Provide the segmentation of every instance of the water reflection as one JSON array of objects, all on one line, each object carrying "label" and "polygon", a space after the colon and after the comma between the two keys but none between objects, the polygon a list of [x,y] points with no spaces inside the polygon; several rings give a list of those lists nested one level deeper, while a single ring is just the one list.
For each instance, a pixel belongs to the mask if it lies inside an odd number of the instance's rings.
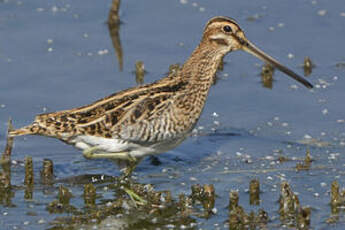
[{"label": "water reflection", "polygon": [[249,189],[249,193],[250,197],[249,202],[250,205],[260,205],[260,185],[259,180],[254,179],[250,181]]},{"label": "water reflection", "polygon": [[120,71],[124,70],[123,69],[123,54],[120,37],[119,33],[120,29],[120,20],[119,16],[120,0],[113,0],[109,13],[108,20],[108,26],[109,32],[115,52],[117,56]]}]

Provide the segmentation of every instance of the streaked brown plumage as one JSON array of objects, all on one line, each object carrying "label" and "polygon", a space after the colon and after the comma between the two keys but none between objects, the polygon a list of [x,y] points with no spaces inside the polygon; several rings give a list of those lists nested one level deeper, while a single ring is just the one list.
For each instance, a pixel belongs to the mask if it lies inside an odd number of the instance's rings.
[{"label": "streaked brown plumage", "polygon": [[235,50],[242,49],[268,62],[311,89],[311,84],[264,53],[247,40],[243,32],[233,19],[226,17],[214,17],[207,24],[201,41],[190,57],[178,71],[154,83],[128,89],[114,94],[83,107],[51,113],[38,115],[32,124],[11,132],[10,136],[14,136],[30,134],[54,137],[84,150],[84,156],[91,158],[110,158],[136,162],[146,155],[164,152],[176,146],[186,138],[197,122],[203,109],[209,90],[218,67],[224,55]]}]

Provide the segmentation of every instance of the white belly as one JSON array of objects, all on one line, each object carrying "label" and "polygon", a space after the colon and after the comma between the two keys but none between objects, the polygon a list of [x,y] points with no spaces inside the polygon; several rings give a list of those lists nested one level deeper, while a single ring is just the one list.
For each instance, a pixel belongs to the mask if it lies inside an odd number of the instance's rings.
[{"label": "white belly", "polygon": [[106,153],[127,152],[133,157],[140,158],[149,155],[157,154],[168,151],[174,148],[182,142],[186,137],[182,137],[173,141],[151,144],[153,145],[142,145],[117,139],[82,135],[84,136],[79,136],[68,142],[76,147],[76,148],[84,150],[97,146],[99,150]]},{"label": "white belly", "polygon": [[79,136],[74,139],[71,143],[75,144],[75,148],[76,147],[83,150],[93,147],[97,146],[102,150],[105,152],[117,152],[128,151],[128,150],[131,146],[127,143],[120,140],[107,138],[93,136],[89,136],[83,135],[85,136]]}]

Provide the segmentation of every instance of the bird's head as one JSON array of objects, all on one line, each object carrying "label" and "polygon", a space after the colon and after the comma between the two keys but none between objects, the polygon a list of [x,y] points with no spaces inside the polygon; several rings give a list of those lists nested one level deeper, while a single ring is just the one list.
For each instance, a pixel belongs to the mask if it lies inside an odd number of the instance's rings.
[{"label": "bird's head", "polygon": [[224,55],[232,51],[239,50],[243,50],[253,55],[283,72],[297,81],[301,83],[308,88],[313,88],[312,84],[280,63],[276,60],[258,48],[252,43],[247,39],[244,33],[238,24],[234,19],[227,17],[222,16],[214,17],[208,21],[205,27],[203,35],[202,42],[203,43],[214,48],[220,55]]}]

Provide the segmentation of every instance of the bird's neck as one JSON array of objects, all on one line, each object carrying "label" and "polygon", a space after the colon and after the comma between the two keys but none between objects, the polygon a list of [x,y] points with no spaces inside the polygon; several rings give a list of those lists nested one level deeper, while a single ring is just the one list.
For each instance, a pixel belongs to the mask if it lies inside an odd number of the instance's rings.
[{"label": "bird's neck", "polygon": [[176,117],[176,119],[171,119],[179,122],[179,127],[183,127],[180,133],[187,133],[192,130],[198,120],[203,109],[207,98],[210,87],[214,81],[214,77],[223,56],[224,56],[211,47],[205,46],[202,42],[194,51],[175,76],[170,76],[160,81],[165,81],[171,85],[172,85],[171,81],[178,84],[183,83],[183,85],[175,95],[174,101],[171,105],[172,109],[166,111],[172,111],[172,117]]},{"label": "bird's neck", "polygon": [[181,95],[176,100],[175,107],[177,108],[174,109],[176,113],[185,115],[187,117],[185,120],[187,129],[190,130],[194,127],[203,109],[211,86],[214,80],[214,77],[220,63],[224,55],[209,47],[205,46],[201,43],[194,51],[190,57],[185,63],[180,70],[178,80],[184,82],[185,84],[183,91],[181,91]]},{"label": "bird's neck", "polygon": [[184,80],[188,81],[190,86],[196,86],[202,84],[209,87],[212,83],[217,70],[220,63],[224,55],[224,53],[216,49],[210,44],[200,43],[199,45],[193,52],[189,58],[182,67],[181,72],[183,76]]}]

